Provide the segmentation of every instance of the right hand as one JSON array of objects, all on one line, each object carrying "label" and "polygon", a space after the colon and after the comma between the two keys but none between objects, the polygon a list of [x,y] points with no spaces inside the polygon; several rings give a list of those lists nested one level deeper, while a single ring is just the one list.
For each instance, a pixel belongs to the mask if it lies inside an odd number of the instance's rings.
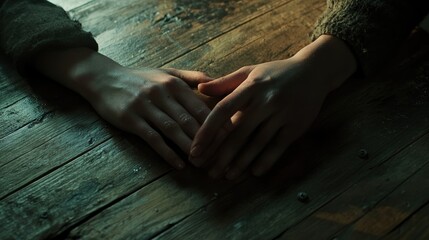
[{"label": "right hand", "polygon": [[[121,129],[137,135],[144,140],[171,165],[178,169],[182,169],[185,165],[184,161],[164,141],[163,136],[171,140],[185,153],[189,153],[193,138],[210,111],[206,105],[193,91],[190,86],[210,80],[205,74],[200,72],[171,69],[160,69],[146,68],[135,70],[124,67],[101,54],[83,49],[40,55],[37,66],[38,70],[79,93],[88,100],[98,113],[102,117],[114,125]],[[57,61],[62,58],[66,61]]]},{"label": "right hand", "polygon": [[207,116],[210,110],[197,96],[192,90],[181,78],[189,80],[207,78],[204,74],[197,72],[168,69],[151,69],[133,70],[120,67],[116,70],[98,77],[97,90],[92,98],[91,103],[98,113],[105,119],[121,129],[138,135],[144,140],[169,163],[178,169],[184,168],[184,163],[162,138],[162,134],[179,146],[183,152],[189,153],[192,140],[201,125]]}]

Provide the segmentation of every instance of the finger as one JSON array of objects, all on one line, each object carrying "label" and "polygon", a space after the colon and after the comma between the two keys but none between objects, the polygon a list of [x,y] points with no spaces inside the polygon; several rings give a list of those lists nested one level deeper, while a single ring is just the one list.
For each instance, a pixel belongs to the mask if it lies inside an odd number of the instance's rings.
[{"label": "finger", "polygon": [[235,89],[245,80],[246,80],[253,67],[243,67],[236,71],[223,77],[214,80],[209,82],[198,84],[198,90],[202,93],[209,96],[221,96],[226,95],[230,93]]},{"label": "finger", "polygon": [[[182,89],[184,90],[177,91],[175,92],[175,96],[177,100],[187,111],[187,112],[191,114],[193,118],[197,120],[199,124],[198,127],[199,128],[201,123],[202,125],[205,120],[210,112],[210,108],[202,101],[189,89]],[[194,137],[196,133],[194,133],[192,137]]]},{"label": "finger", "polygon": [[282,128],[274,138],[272,142],[270,142],[268,146],[264,149],[262,153],[255,162],[252,168],[252,171],[255,176],[260,176],[266,173],[276,163],[286,150],[295,138],[293,129],[289,128]]},{"label": "finger", "polygon": [[[197,164],[194,166],[201,167],[205,167],[206,169],[210,169],[214,166],[213,162],[220,158],[216,157],[211,157],[214,156],[216,152],[222,151],[224,150],[220,148],[222,144],[225,140],[228,135],[232,130],[233,129],[232,125],[239,124],[241,114],[243,112],[239,111],[231,117],[231,120],[227,120],[229,121],[222,127],[217,131],[215,138],[210,145],[210,146],[204,153],[204,157],[195,159],[194,160]],[[217,177],[212,174],[213,176],[211,177],[215,178]]]},{"label": "finger", "polygon": [[[218,130],[217,134],[211,144],[210,143],[210,148],[207,149],[204,153],[204,157],[200,157],[190,156],[190,160],[193,164],[193,165],[197,167],[201,167],[209,165],[212,161],[214,159],[210,156],[212,156],[218,151],[218,147],[216,146],[220,146],[230,131],[229,129],[232,127],[226,126]],[[232,124],[229,121],[228,125]]]},{"label": "finger", "polygon": [[223,128],[227,133],[231,131],[233,127],[231,123],[231,118],[236,112],[250,101],[250,96],[251,94],[244,90],[240,91],[242,89],[236,89],[239,91],[235,91],[226,97],[217,104],[207,118],[201,127],[198,131],[194,139],[193,143],[191,147],[190,157],[190,161],[196,166],[200,166],[208,158],[212,157],[203,153],[209,148],[213,148],[217,149],[218,145],[213,145],[213,140],[220,137],[216,135],[220,135],[219,129]]},{"label": "finger", "polygon": [[199,85],[198,84],[207,82],[212,80],[214,79],[208,76],[208,75],[202,72],[198,71],[194,71],[182,70],[171,68],[165,68],[164,70],[169,74],[181,79],[185,82],[190,86],[192,87],[196,87]]},{"label": "finger", "polygon": [[216,162],[212,168],[209,173],[213,178],[217,178],[225,173],[225,169],[229,166],[232,161],[238,154],[240,152],[247,151],[243,148],[249,140],[248,137],[255,131],[268,116],[265,114],[263,109],[257,110],[255,106],[250,105],[247,109],[249,109],[241,115],[239,120],[240,124],[230,133],[225,141],[218,147],[223,151],[219,151],[214,161]]},{"label": "finger", "polygon": [[135,121],[135,133],[147,143],[166,161],[175,168],[179,170],[183,169],[185,166],[185,162],[166,144],[161,135],[157,132],[146,122],[142,119],[138,119],[140,120]]},{"label": "finger", "polygon": [[150,124],[155,127],[167,137],[180,147],[180,149],[186,153],[189,152],[191,144],[191,140],[176,122],[161,110],[155,106],[151,104],[142,104],[141,112],[139,113],[143,119],[144,119]]},{"label": "finger", "polygon": [[257,157],[261,153],[264,148],[273,138],[279,130],[279,124],[277,120],[272,118],[261,125],[263,126],[258,129],[249,144],[246,145],[246,149],[243,150],[234,163],[230,168],[225,177],[230,180],[237,179],[249,166]]},{"label": "finger", "polygon": [[157,99],[153,99],[156,106],[163,111],[171,118],[177,123],[178,123],[181,128],[187,135],[191,139],[194,137],[200,126],[197,120],[184,108],[178,103],[172,99],[172,97],[165,94],[166,96],[161,95]]}]

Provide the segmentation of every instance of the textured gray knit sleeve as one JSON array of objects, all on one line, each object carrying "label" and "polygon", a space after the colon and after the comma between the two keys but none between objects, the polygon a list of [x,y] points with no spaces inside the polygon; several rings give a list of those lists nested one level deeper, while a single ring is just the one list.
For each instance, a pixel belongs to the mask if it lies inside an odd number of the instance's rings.
[{"label": "textured gray knit sleeve", "polygon": [[61,49],[68,49],[78,47],[87,47],[98,51],[98,46],[91,34],[82,30],[80,23],[71,20],[67,14],[63,9],[44,0],[8,0],[0,2],[0,50],[12,58],[17,65],[19,72],[24,73],[27,69],[28,60],[41,51]]},{"label": "textured gray knit sleeve", "polygon": [[358,62],[361,71],[366,75],[370,75],[376,72],[388,59],[394,55],[395,51],[424,17],[428,13],[429,7],[429,0],[328,0],[327,8],[317,23],[313,35],[313,39],[325,34],[333,35],[345,41],[351,48]]}]

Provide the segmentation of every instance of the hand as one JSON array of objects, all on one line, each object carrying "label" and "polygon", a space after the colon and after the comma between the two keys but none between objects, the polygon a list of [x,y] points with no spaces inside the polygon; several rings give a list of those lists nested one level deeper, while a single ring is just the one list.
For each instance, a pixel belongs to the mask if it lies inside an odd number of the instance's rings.
[{"label": "hand", "polygon": [[[191,141],[208,114],[210,110],[197,96],[192,90],[188,84],[196,86],[198,82],[211,80],[207,76],[200,72],[171,69],[153,69],[147,68],[136,70],[126,68],[99,54],[89,50],[82,49],[57,53],[52,53],[41,56],[36,67],[41,71],[79,93],[87,99],[101,116],[114,125],[124,130],[138,135],[169,163],[177,169],[181,169],[186,165],[166,143],[161,135],[165,136],[179,146],[182,151],[189,153]],[[62,62],[58,67],[55,62]],[[58,59],[64,59],[64,61],[58,61]]]},{"label": "hand", "polygon": [[200,126],[204,121],[210,110],[196,95],[182,79],[188,80],[206,78],[202,73],[169,69],[149,69],[133,70],[120,67],[114,71],[98,76],[99,82],[92,85],[97,85],[94,96],[89,98],[92,105],[102,117],[114,125],[124,130],[138,135],[144,140],[168,162],[173,166],[179,169],[183,168],[185,164],[170,147],[166,144],[161,135],[165,136],[178,145],[183,152],[189,153],[192,140]]},{"label": "hand", "polygon": [[326,36],[319,39],[302,50],[290,59],[265,63],[257,65],[244,67],[234,73],[213,81],[199,85],[199,91],[210,96],[227,95],[214,108],[195,137],[190,155],[190,161],[197,166],[210,166],[209,174],[213,177],[218,177],[225,174],[228,179],[233,179],[239,177],[250,165],[254,175],[261,175],[268,171],[282,155],[291,143],[303,134],[310,126],[315,119],[328,93],[338,86],[355,71],[356,65],[353,56],[343,42],[330,36]]}]

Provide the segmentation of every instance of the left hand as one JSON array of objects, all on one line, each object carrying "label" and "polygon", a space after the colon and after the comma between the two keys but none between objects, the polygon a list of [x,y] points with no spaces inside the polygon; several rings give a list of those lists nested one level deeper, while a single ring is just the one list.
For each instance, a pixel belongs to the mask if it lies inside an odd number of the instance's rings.
[{"label": "left hand", "polygon": [[[267,172],[279,159],[291,143],[303,134],[312,124],[319,112],[326,96],[332,89],[331,76],[332,71],[326,71],[322,62],[314,61],[314,56],[308,49],[289,59],[264,63],[257,65],[244,67],[226,76],[207,83],[200,84],[199,89],[202,93],[211,96],[227,95],[214,108],[196,135],[191,148],[190,160],[195,166],[210,165],[209,175],[216,178],[226,174],[227,179],[236,179],[251,165],[253,174],[258,176]],[[341,77],[343,82],[355,69],[349,68],[354,70]]]},{"label": "left hand", "polygon": [[[307,70],[302,63],[293,59],[280,61],[270,62],[253,66],[244,67],[229,75],[206,84],[200,84],[199,90],[203,93],[211,96],[224,94],[234,89],[231,93],[217,104],[202,127],[194,141],[201,144],[210,144],[207,152],[218,151],[212,156],[204,155],[196,159],[190,160],[197,166],[204,164],[209,160],[214,163],[209,173],[212,177],[216,178],[225,173],[226,168],[230,167],[226,178],[233,179],[240,175],[249,165],[253,165],[253,174],[260,175],[270,169],[291,143],[304,133],[316,117],[327,94],[326,88],[316,82],[312,72]],[[218,131],[230,118],[232,122],[232,129],[227,136],[216,136]],[[212,139],[219,139],[213,144],[208,141]]]}]

